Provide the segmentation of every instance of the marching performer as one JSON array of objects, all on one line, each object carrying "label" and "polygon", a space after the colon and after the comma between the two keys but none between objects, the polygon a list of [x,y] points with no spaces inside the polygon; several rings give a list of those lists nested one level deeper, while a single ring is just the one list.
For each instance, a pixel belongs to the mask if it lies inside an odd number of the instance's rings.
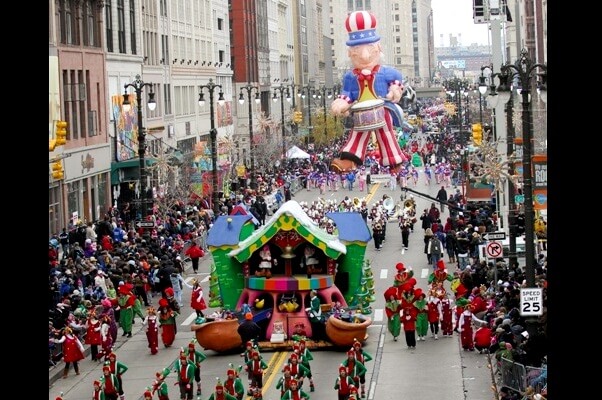
[{"label": "marching performer", "polygon": [[152,355],[156,354],[158,351],[158,321],[156,313],[154,307],[149,307],[147,310],[147,314],[142,323],[142,324],[147,326],[146,334],[149,348]]},{"label": "marching performer", "polygon": [[241,367],[240,366],[238,370],[234,368],[233,364],[231,362],[227,371],[227,377],[224,383],[224,388],[227,393],[234,397],[238,400],[242,400],[245,392],[243,384],[240,378],[238,373]]}]

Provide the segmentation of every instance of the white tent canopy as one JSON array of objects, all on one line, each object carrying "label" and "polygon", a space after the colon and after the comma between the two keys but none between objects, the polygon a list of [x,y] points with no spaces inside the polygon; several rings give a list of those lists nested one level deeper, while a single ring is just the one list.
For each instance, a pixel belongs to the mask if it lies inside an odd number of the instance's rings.
[{"label": "white tent canopy", "polygon": [[288,159],[309,159],[310,155],[298,147],[296,146],[292,146],[286,153],[287,160]]}]

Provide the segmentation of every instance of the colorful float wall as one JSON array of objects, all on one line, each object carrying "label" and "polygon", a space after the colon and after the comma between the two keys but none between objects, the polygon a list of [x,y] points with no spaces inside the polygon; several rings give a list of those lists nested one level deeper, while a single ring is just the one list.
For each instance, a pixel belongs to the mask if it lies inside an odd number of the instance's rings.
[{"label": "colorful float wall", "polygon": [[[359,213],[354,212],[328,213],[327,217],[335,222],[339,236],[329,234],[314,224],[307,223],[310,219],[295,199],[284,204],[264,225],[255,231],[250,215],[219,216],[208,233],[207,244],[213,256],[224,309],[240,311],[246,303],[252,307],[255,315],[268,320],[265,325],[265,339],[270,339],[275,323],[282,326],[289,337],[299,332],[299,327],[311,338],[311,326],[305,308],[310,306],[309,292],[314,288],[317,292],[322,304],[330,304],[337,301],[346,307],[361,285],[362,269],[366,247],[371,238],[369,229]],[[316,248],[322,271],[313,274],[309,279],[305,272],[299,269],[299,262],[308,243]],[[258,252],[267,244],[270,248],[273,259],[278,259],[278,266],[274,266],[272,278],[259,277],[254,275],[260,260]]]}]

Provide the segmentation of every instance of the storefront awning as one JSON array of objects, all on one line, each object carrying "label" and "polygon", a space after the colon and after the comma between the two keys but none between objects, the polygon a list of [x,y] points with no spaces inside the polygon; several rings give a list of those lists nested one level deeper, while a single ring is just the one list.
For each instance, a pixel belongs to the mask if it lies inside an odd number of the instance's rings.
[{"label": "storefront awning", "polygon": [[[117,185],[123,182],[131,181],[135,181],[139,180],[140,159],[138,158],[128,160],[111,163],[111,185]],[[156,160],[153,158],[145,158],[145,163],[147,167],[156,163]]]}]

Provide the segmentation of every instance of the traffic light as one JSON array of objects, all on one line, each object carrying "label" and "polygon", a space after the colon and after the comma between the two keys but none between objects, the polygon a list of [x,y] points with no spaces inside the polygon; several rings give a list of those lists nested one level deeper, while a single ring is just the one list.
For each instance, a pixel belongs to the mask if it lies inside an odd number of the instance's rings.
[{"label": "traffic light", "polygon": [[56,137],[56,145],[62,145],[66,144],[67,132],[66,127],[67,129],[67,122],[65,121],[56,121],[56,131],[55,129]]},{"label": "traffic light", "polygon": [[480,146],[482,142],[483,133],[482,131],[482,127],[480,123],[474,123],[476,124],[472,124],[472,134],[473,142],[476,146]]},{"label": "traffic light", "polygon": [[56,146],[56,139],[49,139],[49,150],[50,152],[54,151],[54,150]]},{"label": "traffic light", "polygon": [[61,160],[59,160],[52,163],[52,176],[54,180],[59,180],[64,178],[64,172]]},{"label": "traffic light", "polygon": [[303,121],[303,115],[301,111],[295,111],[294,114],[293,118],[293,122],[297,124]]}]

